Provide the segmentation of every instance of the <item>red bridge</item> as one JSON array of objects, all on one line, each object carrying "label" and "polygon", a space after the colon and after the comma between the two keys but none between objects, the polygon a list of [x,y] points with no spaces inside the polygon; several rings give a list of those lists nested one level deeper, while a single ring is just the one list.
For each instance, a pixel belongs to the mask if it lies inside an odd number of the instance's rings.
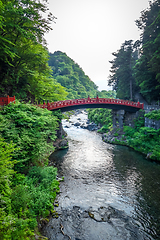
[{"label": "red bridge", "polygon": [[63,112],[72,110],[76,109],[85,108],[105,108],[121,110],[122,109],[129,112],[135,112],[141,109],[143,109],[144,105],[143,103],[137,102],[132,102],[132,101],[116,99],[100,98],[98,96],[95,98],[90,98],[90,97],[83,99],[79,99],[67,100],[50,103],[48,102],[38,106],[42,108],[47,108],[47,109],[52,111],[59,110],[59,109]]},{"label": "red bridge", "polygon": [[[47,109],[52,111],[59,110],[59,109],[63,112],[72,110],[76,109],[85,108],[106,108],[120,110],[122,109],[129,112],[135,112],[141,109],[143,109],[144,105],[143,103],[137,102],[132,102],[132,101],[116,99],[100,98],[98,96],[95,98],[90,98],[90,97],[83,99],[78,99],[59,101],[51,103],[48,102],[43,104],[37,105],[42,108],[47,108]],[[16,96],[12,97],[6,96],[8,97],[0,97],[0,105],[6,105],[10,103],[11,102],[15,102],[15,97]]]}]

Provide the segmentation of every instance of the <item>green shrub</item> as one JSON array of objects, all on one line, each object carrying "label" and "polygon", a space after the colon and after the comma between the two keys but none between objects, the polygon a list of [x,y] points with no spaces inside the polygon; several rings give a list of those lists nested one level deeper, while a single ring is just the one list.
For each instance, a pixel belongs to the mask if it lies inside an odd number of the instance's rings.
[{"label": "green shrub", "polygon": [[101,126],[103,127],[96,132],[103,133],[107,133],[109,130],[109,126],[107,125],[103,125],[105,126]]},{"label": "green shrub", "polygon": [[[26,173],[28,171],[28,167],[32,165],[42,165],[48,164],[46,160],[50,153],[54,150],[52,142],[56,139],[56,129],[58,125],[58,118],[52,114],[52,112],[45,109],[38,108],[29,104],[26,104],[17,102],[16,104],[11,104],[7,106],[3,110],[0,115],[0,134],[4,137],[6,142],[12,142],[16,144],[17,149],[14,153],[13,158],[17,160],[18,164],[15,165],[15,170],[22,173]],[[47,141],[50,139],[52,141]]]},{"label": "green shrub", "polygon": [[146,154],[150,153],[150,158],[154,160],[159,160],[160,162],[160,147],[159,149],[160,143],[160,129],[156,130],[152,128],[144,127],[139,128],[138,130],[131,127],[125,126],[124,129],[125,134],[127,141],[127,145],[135,149],[136,150]]},{"label": "green shrub", "polygon": [[0,138],[0,239],[6,240],[35,239],[34,231],[37,226],[37,220],[41,217],[47,217],[53,209],[53,205],[56,195],[59,190],[59,183],[56,179],[57,169],[51,167],[47,167],[48,157],[53,150],[54,150],[52,141],[56,140],[56,128],[57,128],[60,115],[54,116],[57,115],[46,109],[41,109],[31,105],[17,102],[16,104],[10,104],[2,109],[0,113],[0,133],[3,138]]},{"label": "green shrub", "polygon": [[9,144],[5,142],[3,138],[0,137],[0,239],[9,239],[12,231],[12,227],[14,222],[15,221],[11,211],[11,193],[12,195],[11,183],[10,179],[14,173],[13,168],[15,161],[12,161],[12,156],[15,149],[13,144],[11,143]]},{"label": "green shrub", "polygon": [[160,110],[155,110],[150,112],[146,114],[145,113],[145,117],[150,118],[148,119],[160,120]]},{"label": "green shrub", "polygon": [[108,129],[112,124],[112,118],[111,111],[110,109],[106,109],[100,108],[102,109],[89,109],[88,112],[88,116],[89,120],[95,122],[96,124],[100,124],[99,123],[103,125],[108,126]]}]

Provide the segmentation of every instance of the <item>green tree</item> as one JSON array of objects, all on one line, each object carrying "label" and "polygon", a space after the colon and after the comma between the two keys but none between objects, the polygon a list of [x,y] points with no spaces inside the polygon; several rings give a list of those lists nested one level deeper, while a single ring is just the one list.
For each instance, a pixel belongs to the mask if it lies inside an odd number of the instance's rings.
[{"label": "green tree", "polygon": [[133,41],[129,40],[124,42],[121,47],[117,52],[111,54],[115,57],[114,58],[110,63],[112,64],[110,72],[112,72],[111,73],[109,77],[109,86],[113,86],[113,89],[116,90],[118,99],[119,98],[128,99],[133,99],[134,89],[135,91],[135,83],[134,78],[132,73],[132,69],[136,60],[136,49],[134,49],[135,45],[133,45]]},{"label": "green tree", "polygon": [[136,81],[137,85],[140,87],[140,91],[150,103],[153,100],[158,100],[160,96],[160,56],[160,27],[159,29],[160,23],[160,2],[156,0],[157,1],[151,2],[150,3],[150,7],[142,12],[141,15],[140,19],[136,21],[138,28],[142,31],[141,38],[142,45],[140,58],[139,59],[134,69]]},{"label": "green tree", "polygon": [[64,99],[66,95],[65,89],[53,79],[51,69],[48,65],[48,53],[45,44],[44,34],[51,29],[50,25],[54,19],[54,18],[50,12],[46,18],[42,17],[48,12],[47,4],[48,0],[43,2],[34,0],[15,0],[13,1],[2,1],[0,5],[0,18],[1,22],[0,29],[0,46],[2,50],[0,53],[0,77],[2,80],[0,84],[0,93],[3,94],[15,95],[20,98],[27,100],[29,99],[34,100],[48,99],[53,101],[57,100]]}]

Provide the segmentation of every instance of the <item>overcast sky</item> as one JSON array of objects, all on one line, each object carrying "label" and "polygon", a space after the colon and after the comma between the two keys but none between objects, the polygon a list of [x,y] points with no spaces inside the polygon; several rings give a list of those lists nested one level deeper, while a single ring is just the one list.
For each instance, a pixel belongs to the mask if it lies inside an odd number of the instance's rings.
[{"label": "overcast sky", "polygon": [[49,8],[53,15],[57,17],[56,24],[53,24],[53,30],[49,32],[46,36],[49,51],[53,53],[58,50],[64,52],[78,64],[90,78],[99,88],[99,90],[108,89],[107,82],[111,65],[109,62],[112,58],[112,52],[118,51],[125,40],[138,40],[141,32],[140,32],[135,24],[135,20],[141,16],[140,12],[149,6],[148,0],[49,0]]}]

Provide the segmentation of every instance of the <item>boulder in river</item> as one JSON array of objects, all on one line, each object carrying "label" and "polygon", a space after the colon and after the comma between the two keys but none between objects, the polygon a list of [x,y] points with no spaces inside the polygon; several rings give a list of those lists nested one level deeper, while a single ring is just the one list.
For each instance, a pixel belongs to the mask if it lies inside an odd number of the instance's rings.
[{"label": "boulder in river", "polygon": [[89,118],[86,122],[86,124],[89,124],[90,122]]},{"label": "boulder in river", "polygon": [[93,131],[98,130],[98,128],[96,124],[92,122],[90,124],[89,123],[87,128],[89,131]]},{"label": "boulder in river", "polygon": [[69,125],[65,125],[64,128],[70,128],[70,126]]},{"label": "boulder in river", "polygon": [[88,125],[84,123],[80,126],[80,127],[84,129],[87,129],[88,127]]},{"label": "boulder in river", "polygon": [[81,125],[80,122],[77,122],[73,125],[76,126],[80,126]]}]

